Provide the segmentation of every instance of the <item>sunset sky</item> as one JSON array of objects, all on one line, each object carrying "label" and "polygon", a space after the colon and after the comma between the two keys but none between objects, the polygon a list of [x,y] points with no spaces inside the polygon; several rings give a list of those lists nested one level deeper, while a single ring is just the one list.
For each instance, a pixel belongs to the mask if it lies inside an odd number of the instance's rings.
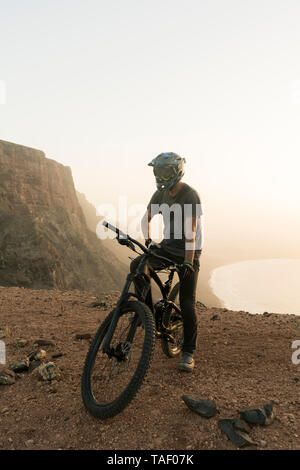
[{"label": "sunset sky", "polygon": [[175,151],[187,159],[185,181],[199,191],[212,232],[218,221],[225,230],[229,215],[233,218],[244,216],[244,223],[281,232],[289,241],[300,227],[299,201],[300,195],[299,175],[300,171],[300,4],[298,0],[226,0],[186,0],[116,0],[112,2],[99,0],[7,1],[0,0],[1,16],[0,41],[1,62],[0,83],[5,84],[6,98],[0,105],[0,138],[6,140],[44,150],[47,156],[71,167],[77,189],[85,194],[92,203],[116,202],[118,195],[127,195],[130,202],[147,203],[156,188],[151,168],[146,164],[161,151]]}]

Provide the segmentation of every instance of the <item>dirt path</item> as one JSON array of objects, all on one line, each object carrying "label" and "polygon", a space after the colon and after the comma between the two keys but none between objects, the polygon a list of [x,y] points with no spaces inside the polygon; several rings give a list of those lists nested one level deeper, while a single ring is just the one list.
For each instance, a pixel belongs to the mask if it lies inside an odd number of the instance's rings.
[{"label": "dirt path", "polygon": [[[80,383],[83,364],[89,345],[89,340],[74,339],[77,333],[94,333],[100,322],[112,307],[105,310],[88,306],[97,299],[87,292],[73,291],[30,290],[19,288],[0,288],[0,328],[9,334],[3,340],[6,344],[8,365],[32,351],[33,344],[38,338],[52,341],[53,346],[44,346],[49,361],[54,353],[64,353],[61,357],[54,359],[55,364],[62,370],[62,379],[51,383],[39,381],[36,375],[26,373],[11,386],[0,385],[0,425],[1,433],[0,448],[5,449],[227,449],[234,449],[233,445],[217,426],[217,419],[236,416],[238,410],[269,403],[274,405],[277,417],[269,427],[253,427],[251,436],[263,449],[300,449],[300,365],[293,365],[291,343],[300,338],[300,317],[292,315],[253,315],[243,312],[234,312],[221,309],[198,310],[199,320],[198,348],[195,356],[196,366],[193,374],[180,373],[176,368],[177,359],[169,359],[164,356],[157,341],[154,359],[146,380],[134,401],[119,416],[101,422],[88,414],[81,402]],[[181,399],[182,393],[195,397],[213,399],[220,413],[208,420],[190,411]],[[23,348],[16,345],[20,338],[29,341]],[[110,293],[112,305],[117,300],[118,292]],[[212,321],[214,315],[219,317]]]}]

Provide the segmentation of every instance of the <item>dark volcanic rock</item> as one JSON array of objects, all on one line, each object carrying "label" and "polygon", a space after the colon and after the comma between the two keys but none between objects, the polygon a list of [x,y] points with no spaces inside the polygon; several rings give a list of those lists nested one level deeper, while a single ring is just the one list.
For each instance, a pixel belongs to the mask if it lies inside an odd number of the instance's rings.
[{"label": "dark volcanic rock", "polygon": [[183,394],[182,398],[186,405],[193,411],[204,417],[209,418],[215,415],[216,413],[216,404],[212,401],[204,399],[193,399]]},{"label": "dark volcanic rock", "polygon": [[268,425],[272,423],[270,422],[273,422],[275,415],[272,404],[266,404],[262,406],[262,407],[254,409],[241,411],[240,414],[241,418],[251,424]]},{"label": "dark volcanic rock", "polygon": [[215,321],[216,320],[220,320],[220,319],[219,315],[216,314],[214,315],[210,318],[210,320]]},{"label": "dark volcanic rock", "polygon": [[248,431],[244,423],[238,418],[232,419],[221,419],[218,421],[218,425],[222,431],[226,434],[233,444],[239,448],[248,445],[257,445],[248,435]]},{"label": "dark volcanic rock", "polygon": [[33,343],[34,345],[41,346],[54,346],[54,345],[53,341],[44,339],[36,339]]},{"label": "dark volcanic rock", "polygon": [[10,365],[9,369],[15,372],[23,372],[28,370],[29,366],[29,362],[30,362],[28,357],[21,359],[16,361]]},{"label": "dark volcanic rock", "polygon": [[90,308],[102,307],[103,305],[103,301],[99,301],[97,302],[93,302],[90,304],[89,305]]},{"label": "dark volcanic rock", "polygon": [[32,362],[31,360],[28,371],[31,372],[41,365],[43,363],[39,360],[33,360]]},{"label": "dark volcanic rock", "polygon": [[92,338],[92,334],[90,333],[79,333],[75,335],[75,339],[90,339]]}]

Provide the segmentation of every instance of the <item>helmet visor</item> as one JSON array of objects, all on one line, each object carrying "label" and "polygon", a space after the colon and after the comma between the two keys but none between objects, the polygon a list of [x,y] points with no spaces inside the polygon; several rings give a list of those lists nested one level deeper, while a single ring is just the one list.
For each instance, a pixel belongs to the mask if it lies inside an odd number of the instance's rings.
[{"label": "helmet visor", "polygon": [[169,181],[174,175],[174,169],[171,167],[154,167],[153,171],[156,178],[157,179],[161,181]]}]

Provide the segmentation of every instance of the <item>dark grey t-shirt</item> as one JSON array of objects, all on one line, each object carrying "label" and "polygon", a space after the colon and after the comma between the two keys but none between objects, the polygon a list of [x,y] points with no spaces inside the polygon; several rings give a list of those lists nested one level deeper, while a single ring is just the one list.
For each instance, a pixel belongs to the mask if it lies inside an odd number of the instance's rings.
[{"label": "dark grey t-shirt", "polygon": [[181,189],[174,197],[170,196],[168,189],[160,191],[158,190],[153,194],[147,207],[153,216],[157,214],[162,214],[164,225],[163,239],[161,245],[168,253],[184,258],[186,246],[185,238],[189,239],[193,236],[184,236],[188,233],[185,221],[188,218],[194,216],[198,217],[197,223],[195,253],[194,258],[198,260],[202,245],[202,227],[201,220],[202,210],[200,197],[197,191],[184,182]]}]

